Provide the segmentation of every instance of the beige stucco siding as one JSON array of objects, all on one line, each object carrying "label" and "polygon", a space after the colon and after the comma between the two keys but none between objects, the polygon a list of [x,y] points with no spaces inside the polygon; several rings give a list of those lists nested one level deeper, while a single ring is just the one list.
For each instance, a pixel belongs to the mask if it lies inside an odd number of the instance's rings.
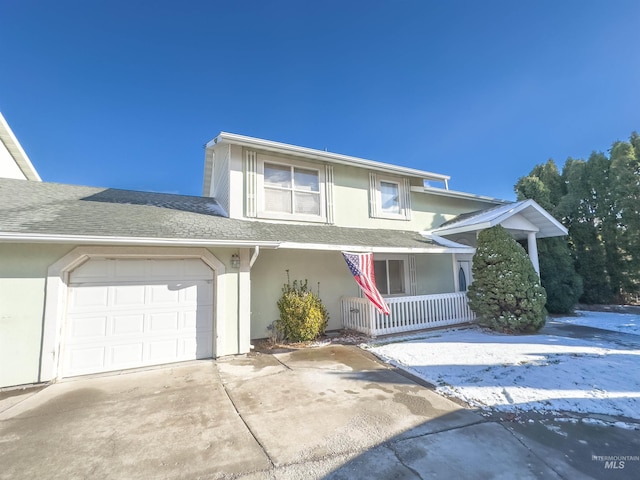
[{"label": "beige stucco siding", "polygon": [[301,250],[263,250],[251,271],[252,287],[251,338],[263,338],[269,336],[268,326],[279,317],[277,302],[281,295],[283,286],[287,280],[286,270],[288,269],[291,281],[307,279],[315,292],[320,281],[320,296],[330,315],[328,329],[338,329],[342,327],[340,300],[341,296],[357,296],[359,290],[340,252],[325,252]]},{"label": "beige stucco siding", "polygon": [[48,267],[74,247],[69,245],[13,244],[0,244],[0,386],[18,385],[38,382],[45,293],[46,277]]},{"label": "beige stucco siding", "polygon": [[416,276],[417,282],[416,295],[426,295],[444,293],[450,293],[455,291],[452,254],[426,254],[424,255],[416,255]]}]

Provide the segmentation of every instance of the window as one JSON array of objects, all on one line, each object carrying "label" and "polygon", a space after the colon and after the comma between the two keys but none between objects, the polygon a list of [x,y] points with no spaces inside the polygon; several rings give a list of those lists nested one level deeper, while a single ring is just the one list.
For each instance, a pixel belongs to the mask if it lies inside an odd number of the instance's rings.
[{"label": "window", "polygon": [[381,209],[383,213],[400,214],[399,185],[395,183],[380,181]]},{"label": "window", "polygon": [[411,211],[410,184],[409,180],[400,178],[383,176],[376,173],[370,172],[370,216],[376,218],[383,218],[399,220],[411,220]]},{"label": "window", "polygon": [[382,295],[397,295],[406,294],[406,283],[405,264],[404,260],[389,259],[385,260],[374,260],[374,273],[376,282],[376,286]]},{"label": "window", "polygon": [[264,163],[264,199],[265,211],[270,212],[310,215],[320,215],[320,184],[318,171],[276,164]]}]

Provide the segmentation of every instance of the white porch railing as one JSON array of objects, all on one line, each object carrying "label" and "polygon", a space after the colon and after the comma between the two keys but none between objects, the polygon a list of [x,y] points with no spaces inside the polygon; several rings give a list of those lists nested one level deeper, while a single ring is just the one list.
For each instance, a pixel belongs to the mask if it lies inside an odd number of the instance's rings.
[{"label": "white porch railing", "polygon": [[372,337],[376,336],[465,323],[475,320],[475,314],[469,309],[466,292],[443,294],[385,298],[391,312],[389,316],[379,313],[368,299],[357,297],[342,297],[342,303],[343,327],[361,332]]}]

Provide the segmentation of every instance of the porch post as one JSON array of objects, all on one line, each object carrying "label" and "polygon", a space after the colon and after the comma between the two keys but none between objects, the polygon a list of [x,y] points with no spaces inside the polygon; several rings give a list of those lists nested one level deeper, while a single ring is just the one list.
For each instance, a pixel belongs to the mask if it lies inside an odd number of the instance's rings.
[{"label": "porch post", "polygon": [[529,232],[527,237],[528,243],[528,253],[531,261],[535,270],[539,278],[540,272],[538,254],[536,238],[536,232]]}]

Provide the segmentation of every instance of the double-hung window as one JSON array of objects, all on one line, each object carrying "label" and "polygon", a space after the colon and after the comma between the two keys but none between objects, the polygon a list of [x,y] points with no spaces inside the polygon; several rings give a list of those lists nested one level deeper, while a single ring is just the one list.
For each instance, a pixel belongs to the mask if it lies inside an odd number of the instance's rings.
[{"label": "double-hung window", "polygon": [[291,214],[314,215],[319,216],[321,212],[320,195],[320,184],[319,171],[286,165],[275,164],[264,162],[264,210],[268,212]]}]

